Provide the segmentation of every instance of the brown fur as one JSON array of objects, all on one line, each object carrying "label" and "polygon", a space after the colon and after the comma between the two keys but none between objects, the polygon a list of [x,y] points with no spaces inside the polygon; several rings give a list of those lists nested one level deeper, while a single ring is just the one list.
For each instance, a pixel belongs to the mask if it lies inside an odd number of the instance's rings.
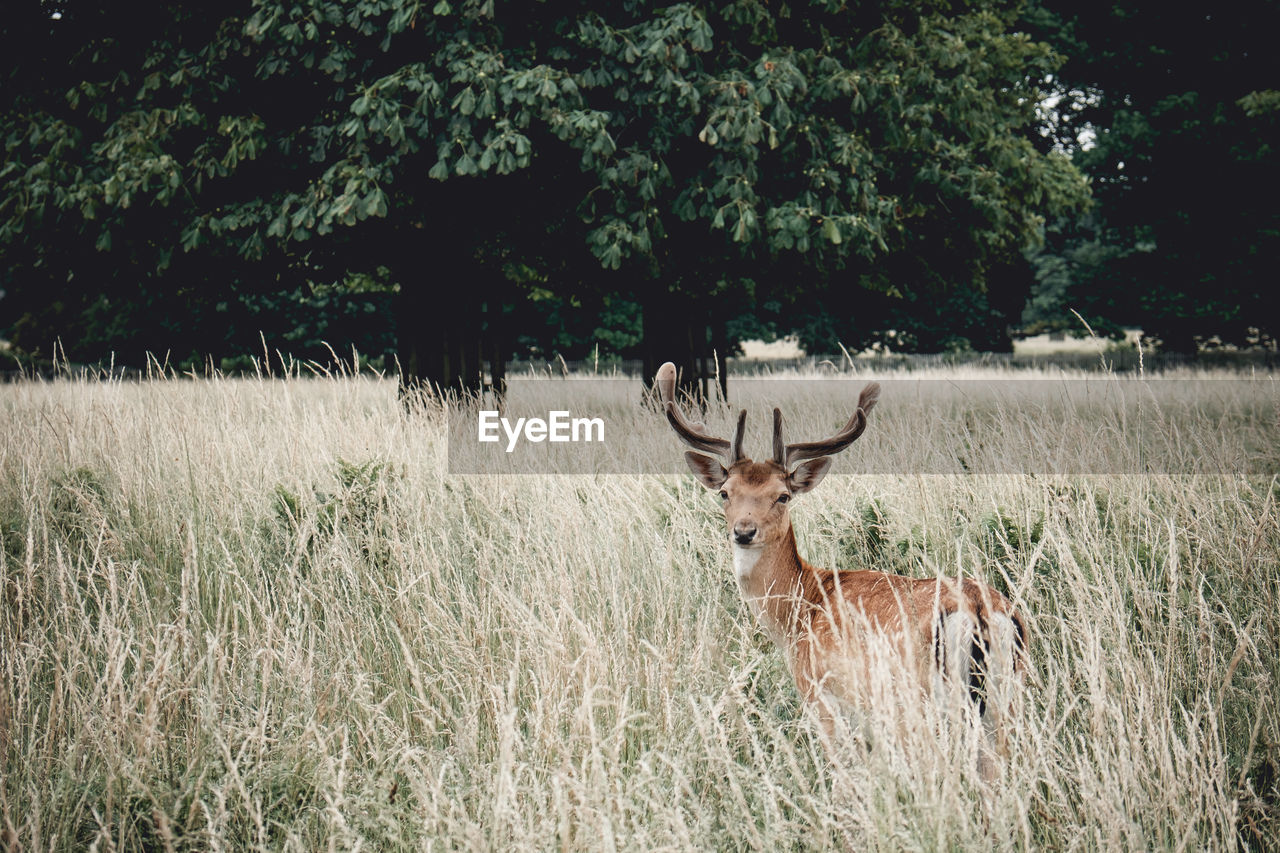
[{"label": "brown fur", "polygon": [[[776,517],[763,519],[764,546],[750,576],[740,580],[742,591],[765,628],[784,651],[801,694],[812,703],[825,691],[854,704],[861,704],[859,685],[850,683],[842,665],[852,649],[867,642],[868,628],[887,640],[905,675],[914,678],[921,690],[927,690],[935,672],[938,617],[962,611],[973,617],[983,646],[991,645],[990,623],[992,614],[1007,614],[1019,631],[1019,646],[1026,645],[1022,620],[1008,599],[992,588],[973,580],[941,578],[919,579],[867,570],[850,571],[822,569],[801,558],[785,504]],[[726,521],[731,533],[738,515],[732,511],[753,495],[780,486],[781,472],[766,472],[764,463],[737,464],[723,485],[732,496],[726,506]],[[1022,668],[1024,655],[1019,647],[1014,666]]]},{"label": "brown fur", "polygon": [[[797,686],[805,699],[816,706],[830,735],[834,710],[828,698],[864,706],[874,698],[869,694],[873,666],[888,655],[891,675],[911,692],[926,695],[938,673],[953,674],[949,655],[964,653],[951,664],[967,662],[970,695],[985,715],[985,680],[990,655],[1004,639],[995,635],[992,620],[1001,615],[1009,619],[1014,635],[1008,652],[1015,678],[1025,669],[1027,635],[1024,621],[1009,600],[994,588],[970,579],[918,579],[869,570],[844,571],[818,568],[800,557],[789,515],[789,498],[815,488],[829,470],[832,454],[842,451],[861,435],[881,390],[877,383],[869,383],[860,394],[858,407],[840,432],[814,443],[785,444],[781,412],[773,412],[773,459],[755,463],[741,452],[746,411],[739,414],[733,442],[709,436],[702,425],[687,422],[674,402],[675,367],[668,362],[655,378],[670,424],[681,439],[697,451],[684,454],[698,481],[722,494],[729,536],[736,548],[735,563],[740,589],[761,624],[784,652]],[[952,637],[970,647],[947,648],[947,618],[962,613],[973,630],[972,638]],[[706,453],[716,453],[730,466],[726,468]],[[999,712],[990,721],[998,728]],[[954,624],[967,631],[966,621]]]}]

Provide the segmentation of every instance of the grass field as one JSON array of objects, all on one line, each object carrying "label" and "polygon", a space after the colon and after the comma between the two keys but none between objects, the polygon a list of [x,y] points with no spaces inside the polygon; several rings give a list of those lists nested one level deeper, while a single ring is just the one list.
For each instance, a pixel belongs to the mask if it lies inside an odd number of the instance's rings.
[{"label": "grass field", "polygon": [[[677,468],[681,448],[655,414],[635,409],[637,453],[670,459],[670,474],[449,476],[444,413],[431,403],[405,413],[389,380],[335,376],[123,382],[72,380],[0,386],[0,762],[0,849],[84,849],[913,850],[1018,848],[1103,850],[1280,848],[1280,484],[1263,469],[1239,468],[1235,445],[1205,439],[1244,431],[1250,447],[1280,447],[1280,387],[1267,377],[1229,386],[1272,414],[1243,426],[1222,403],[1145,410],[1146,425],[1174,444],[1186,442],[1216,475],[921,475],[907,462],[929,435],[975,429],[912,400],[883,399],[862,442],[846,453],[902,453],[904,473],[830,477],[792,510],[802,553],[817,564],[979,577],[1007,592],[1029,617],[1033,670],[1002,778],[987,791],[942,731],[828,758],[779,655],[751,623],[734,585],[717,500]],[[987,447],[1013,446],[1018,410],[996,402],[976,414]],[[848,416],[840,401],[810,401],[815,413],[796,416],[797,435],[827,430]],[[1062,423],[1085,443],[1125,413]],[[1100,470],[1135,470],[1133,458],[1102,459]],[[750,447],[763,447],[765,416],[757,413]]]}]

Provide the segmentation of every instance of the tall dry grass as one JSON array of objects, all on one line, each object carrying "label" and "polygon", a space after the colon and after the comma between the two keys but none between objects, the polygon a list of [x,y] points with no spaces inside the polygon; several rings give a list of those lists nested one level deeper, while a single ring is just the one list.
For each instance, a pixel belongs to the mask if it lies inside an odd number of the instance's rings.
[{"label": "tall dry grass", "polygon": [[[1258,471],[1211,476],[832,475],[793,509],[802,552],[817,564],[979,577],[1007,591],[1030,618],[1033,671],[1001,781],[985,792],[959,740],[923,725],[905,740],[871,735],[833,762],[823,751],[777,653],[752,625],[734,587],[717,502],[685,474],[448,476],[443,412],[431,404],[406,414],[390,381],[348,377],[264,378],[239,380],[61,381],[0,387],[0,761],[0,840],[10,849],[850,849],[1031,848],[1109,850],[1275,848],[1280,825],[1280,606],[1280,485]],[[919,402],[885,400],[871,420],[882,452],[911,453],[923,434]],[[1223,428],[1211,411],[1192,408],[1151,420],[1171,436]],[[634,440],[677,465],[680,449],[659,422]],[[980,420],[987,442],[1017,427],[1017,410],[994,405]],[[1276,400],[1268,379],[1240,391]],[[1275,421],[1254,426],[1258,436],[1280,435]]]}]

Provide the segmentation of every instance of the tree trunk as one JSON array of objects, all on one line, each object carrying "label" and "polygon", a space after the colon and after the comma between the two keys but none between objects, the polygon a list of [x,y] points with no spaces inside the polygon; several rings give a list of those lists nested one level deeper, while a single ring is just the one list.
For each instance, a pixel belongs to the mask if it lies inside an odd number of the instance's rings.
[{"label": "tree trunk", "polygon": [[646,282],[648,287],[636,288],[636,292],[645,294],[642,307],[643,338],[642,343],[644,378],[651,383],[660,365],[669,360],[676,365],[678,372],[677,392],[704,402],[710,398],[711,384],[718,379],[722,393],[727,397],[727,381],[723,364],[723,353],[714,350],[710,341],[711,320],[709,311],[696,305],[680,292],[672,292],[664,282]]},{"label": "tree trunk", "polygon": [[403,280],[396,312],[398,353],[401,365],[400,391],[403,396],[417,392],[438,393],[447,391],[479,393],[482,389],[481,338],[481,303],[478,290],[450,284],[445,286],[429,287],[427,282],[408,282]]},{"label": "tree trunk", "polygon": [[1189,359],[1197,358],[1199,350],[1195,335],[1189,322],[1177,320],[1165,322],[1164,326],[1155,328],[1155,336],[1160,340],[1160,351],[1164,354],[1180,356]]},{"label": "tree trunk", "polygon": [[485,317],[484,340],[490,375],[490,388],[500,401],[507,392],[505,366],[511,352],[511,329],[506,316],[506,305],[516,297],[510,283],[498,269],[491,283],[492,287],[485,302]]},{"label": "tree trunk", "polygon": [[721,399],[728,401],[727,372],[726,360],[729,346],[725,324],[722,320],[718,321],[713,317],[709,319],[712,328],[713,374],[718,377]]},{"label": "tree trunk", "polygon": [[512,349],[510,324],[506,322],[505,307],[516,296],[499,267],[479,265],[463,271],[443,271],[440,281],[403,282],[396,307],[397,343],[401,369],[400,394],[406,396],[418,392],[433,394],[449,391],[476,394],[491,390],[500,398],[506,393],[505,365]]}]

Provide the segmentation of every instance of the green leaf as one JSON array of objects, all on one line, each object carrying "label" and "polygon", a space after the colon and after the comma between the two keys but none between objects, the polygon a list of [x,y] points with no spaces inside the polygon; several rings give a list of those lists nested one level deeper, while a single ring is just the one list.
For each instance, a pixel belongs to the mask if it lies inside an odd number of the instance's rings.
[{"label": "green leaf", "polygon": [[470,115],[474,112],[475,104],[475,99],[473,91],[471,87],[467,87],[460,95],[458,99],[455,103],[455,107],[464,115]]},{"label": "green leaf", "polygon": [[840,228],[833,218],[827,217],[822,224],[824,237],[834,244],[839,245],[842,241],[842,236]]}]

